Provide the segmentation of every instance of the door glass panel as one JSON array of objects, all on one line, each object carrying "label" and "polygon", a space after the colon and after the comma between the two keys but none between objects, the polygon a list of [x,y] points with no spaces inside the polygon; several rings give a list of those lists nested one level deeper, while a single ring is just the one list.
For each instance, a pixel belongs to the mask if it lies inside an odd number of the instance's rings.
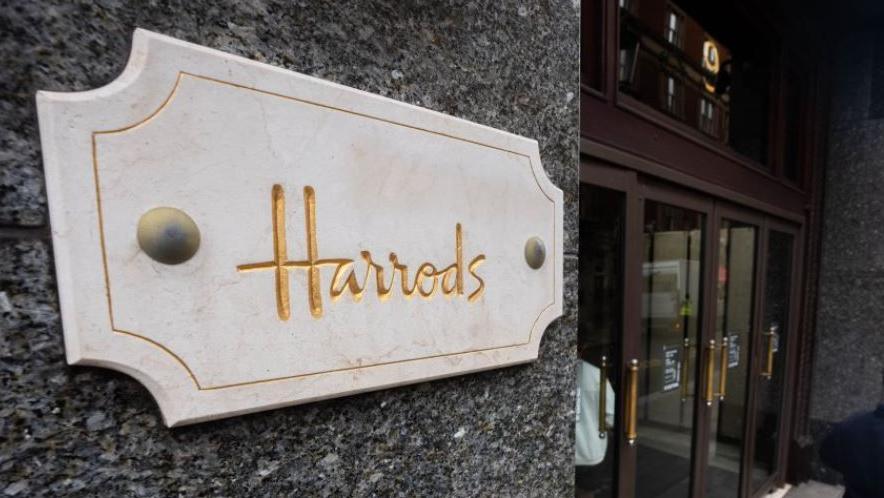
[{"label": "door glass panel", "polygon": [[580,223],[578,363],[578,386],[575,435],[575,462],[576,496],[599,498],[616,496],[614,487],[616,471],[618,430],[614,427],[619,378],[623,307],[623,271],[625,219],[625,194],[609,189],[582,184],[580,195]]},{"label": "door glass panel", "polygon": [[706,496],[712,498],[729,498],[738,496],[740,481],[740,472],[747,398],[747,383],[750,370],[749,353],[753,316],[757,231],[755,226],[723,219],[720,226],[717,283],[716,317],[714,339],[718,348],[714,356],[716,363],[714,382],[716,397],[711,408],[709,448],[706,478]]},{"label": "door glass panel", "polygon": [[789,316],[793,246],[794,240],[791,234],[770,230],[769,235],[766,265],[763,325],[760,338],[762,354],[759,359],[761,363],[761,374],[756,401],[755,422],[755,448],[753,457],[752,484],[753,490],[757,490],[777,469],[778,442],[780,431],[784,392],[786,342]]},{"label": "door glass panel", "polygon": [[643,255],[643,279],[639,350],[638,422],[636,496],[640,498],[651,497],[687,497],[690,491],[692,442],[698,351],[697,345],[700,335],[703,230],[704,217],[701,213],[647,200],[644,212]]}]

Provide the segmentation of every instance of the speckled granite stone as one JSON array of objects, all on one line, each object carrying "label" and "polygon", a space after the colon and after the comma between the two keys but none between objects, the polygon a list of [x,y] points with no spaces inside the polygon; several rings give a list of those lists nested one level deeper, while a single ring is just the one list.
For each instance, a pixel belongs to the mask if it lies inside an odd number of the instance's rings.
[{"label": "speckled granite stone", "polygon": [[37,89],[68,91],[96,88],[115,78],[125,64],[133,28],[138,26],[461,117],[538,139],[545,168],[566,194],[566,315],[546,330],[538,361],[532,364],[170,430],[163,427],[156,406],[145,389],[126,376],[106,370],[65,366],[48,241],[0,239],[0,456],[0,496],[572,496],[573,488],[574,351],[576,340],[576,295],[577,117],[579,13],[576,2],[358,2],[195,1],[191,2],[86,0],[70,2],[17,2],[0,8],[0,222],[0,226],[39,226],[47,223],[33,97]]},{"label": "speckled granite stone", "polygon": [[881,194],[884,181],[884,120],[855,122],[851,127],[832,130],[829,139],[829,159],[826,183],[826,210],[823,221],[823,251],[822,278],[848,271],[867,272],[871,270],[884,270],[884,204],[884,198]]},{"label": "speckled granite stone", "polygon": [[13,306],[3,314],[0,357],[0,488],[24,496],[93,495],[99,491],[110,496],[233,495],[372,496],[564,496],[570,494],[573,451],[570,426],[573,419],[572,356],[576,309],[576,258],[566,258],[568,315],[545,333],[540,361],[535,364],[373,393],[172,430],[164,428],[148,392],[128,377],[107,370],[65,367],[64,360],[46,244],[39,241],[1,241],[0,246],[0,283]]},{"label": "speckled granite stone", "polygon": [[880,330],[880,322],[884,307],[884,271],[864,274],[829,275],[821,278],[817,328],[823,332],[817,336],[811,418],[832,422],[837,422],[858,411],[873,409],[883,397],[882,378],[884,371],[884,335]]},{"label": "speckled granite stone", "polygon": [[[84,1],[69,2],[17,2],[0,10],[0,52],[3,61],[0,118],[0,146],[11,151],[0,164],[0,224],[38,224],[44,219],[45,203],[40,182],[34,92],[38,89],[69,91],[95,88],[112,80],[126,64],[133,29],[137,26],[524,135],[539,140],[542,159],[554,182],[566,191],[566,211],[576,211],[576,180],[566,184],[576,165],[579,14],[576,1],[532,2],[488,2],[382,1],[357,3],[309,1],[291,2],[257,1],[244,2]],[[576,253],[576,235],[566,233],[567,251]]]},{"label": "speckled granite stone", "polygon": [[872,33],[854,32],[841,41],[838,53],[850,55],[835,58],[832,104],[833,114],[829,133],[823,221],[822,246],[810,412],[810,432],[814,448],[809,454],[812,478],[836,484],[841,477],[820,463],[817,452],[821,440],[832,425],[854,413],[873,409],[884,397],[884,338],[880,324],[884,309],[884,195],[884,119],[870,119],[873,62],[884,48]]}]

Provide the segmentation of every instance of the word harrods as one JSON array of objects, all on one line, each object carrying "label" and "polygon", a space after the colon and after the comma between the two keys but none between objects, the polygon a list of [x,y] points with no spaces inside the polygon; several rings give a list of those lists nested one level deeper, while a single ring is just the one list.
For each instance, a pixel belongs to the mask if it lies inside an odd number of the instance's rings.
[{"label": "word harrods", "polygon": [[[374,272],[376,295],[382,301],[388,299],[393,291],[396,275],[400,275],[400,286],[403,296],[408,299],[417,294],[424,299],[431,299],[439,289],[444,296],[460,296],[464,294],[464,270],[462,226],[459,222],[455,228],[455,262],[441,270],[429,262],[422,263],[415,272],[414,279],[410,279],[408,266],[401,264],[396,254],[392,252],[388,256],[393,268],[388,282],[385,278],[385,268],[374,262],[369,251],[362,250],[360,254],[366,266],[364,275],[361,281],[357,278],[354,259],[340,258],[318,258],[315,191],[310,185],[303,188],[307,255],[305,260],[292,261],[288,259],[285,222],[285,194],[282,185],[274,184],[271,194],[273,240],[273,260],[236,266],[239,272],[249,272],[271,270],[275,272],[276,301],[279,319],[284,321],[290,319],[289,270],[303,270],[307,273],[308,299],[311,315],[315,318],[321,318],[323,314],[320,268],[328,266],[335,268],[329,291],[330,298],[335,301],[348,291],[356,302],[361,300]],[[476,287],[467,297],[468,302],[474,302],[484,294],[485,282],[475,271],[486,259],[485,254],[478,254],[466,266],[470,275],[476,282]]]}]

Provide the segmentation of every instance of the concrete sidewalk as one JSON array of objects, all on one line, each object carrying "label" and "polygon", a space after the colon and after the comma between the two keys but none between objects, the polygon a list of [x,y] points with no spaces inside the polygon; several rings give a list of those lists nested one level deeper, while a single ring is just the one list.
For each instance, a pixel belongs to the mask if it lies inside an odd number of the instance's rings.
[{"label": "concrete sidewalk", "polygon": [[815,481],[809,481],[792,488],[785,494],[785,498],[840,498],[844,492],[844,487],[826,484]]}]

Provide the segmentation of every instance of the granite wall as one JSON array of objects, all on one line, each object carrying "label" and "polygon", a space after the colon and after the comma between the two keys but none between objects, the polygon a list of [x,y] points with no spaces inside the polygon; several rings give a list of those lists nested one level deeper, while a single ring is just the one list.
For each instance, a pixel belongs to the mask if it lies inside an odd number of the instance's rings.
[{"label": "granite wall", "polygon": [[[577,0],[504,2],[370,1],[356,3],[311,1],[164,1],[79,0],[71,2],[25,1],[0,3],[0,234],[0,496],[195,496],[199,495],[392,496],[565,496],[573,494],[574,352],[576,337],[578,10]],[[145,389],[128,377],[106,370],[66,366],[63,353],[34,101],[35,90],[75,91],[99,87],[114,78],[124,68],[134,27],[138,26],[538,139],[547,174],[566,192],[566,315],[547,329],[537,363],[170,430],[162,426],[159,411]]]},{"label": "granite wall", "polygon": [[[884,374],[884,332],[880,323],[884,317],[884,167],[884,35],[854,32],[841,41],[834,54],[835,67],[831,68],[833,84],[824,203],[822,252],[810,419],[810,428],[817,446],[832,424],[854,413],[873,409],[884,397],[882,378]],[[838,483],[840,476],[820,463],[817,459],[813,466],[814,478]]]}]

